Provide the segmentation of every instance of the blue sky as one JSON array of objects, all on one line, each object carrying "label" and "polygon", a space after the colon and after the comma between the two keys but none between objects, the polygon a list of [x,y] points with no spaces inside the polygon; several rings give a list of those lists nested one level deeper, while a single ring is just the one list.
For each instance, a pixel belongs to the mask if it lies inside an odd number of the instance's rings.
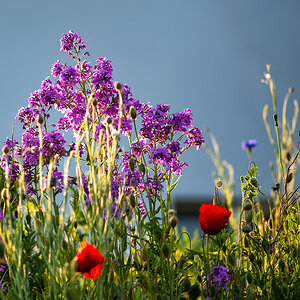
[{"label": "blue sky", "polygon": [[[300,34],[300,1],[258,0],[227,0],[145,1],[141,0],[87,1],[40,1],[2,1],[0,15],[1,46],[0,50],[1,68],[0,81],[2,109],[0,111],[1,117],[0,138],[3,142],[11,133],[12,125],[16,122],[16,134],[19,138],[22,133],[14,118],[19,107],[27,105],[27,99],[31,92],[39,88],[42,80],[49,75],[52,63],[59,59],[64,62],[70,62],[67,55],[59,52],[59,40],[62,34],[70,30],[79,33],[85,41],[93,62],[99,57],[105,56],[111,60],[114,68],[114,79],[131,85],[134,98],[154,104],[169,103],[173,113],[190,107],[194,113],[195,125],[201,128],[210,127],[219,142],[222,157],[234,165],[237,184],[237,193],[239,193],[239,177],[246,173],[248,162],[247,156],[241,149],[241,140],[257,139],[258,147],[253,154],[253,158],[260,168],[262,188],[267,194],[272,183],[268,166],[272,153],[261,116],[264,104],[272,102],[268,88],[261,83],[266,63],[271,64],[271,72],[277,86],[279,107],[282,107],[283,97],[290,86],[296,88],[292,98],[299,98],[300,82]],[[184,159],[191,165],[184,173],[175,195],[199,196],[213,193],[213,183],[211,175],[214,167],[206,153],[202,150],[189,152]]]}]

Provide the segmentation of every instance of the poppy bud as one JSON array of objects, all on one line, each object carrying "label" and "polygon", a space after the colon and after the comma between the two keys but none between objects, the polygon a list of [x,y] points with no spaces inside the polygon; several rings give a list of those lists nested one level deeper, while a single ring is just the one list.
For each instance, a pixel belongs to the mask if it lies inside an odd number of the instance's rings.
[{"label": "poppy bud", "polygon": [[137,114],[136,110],[134,106],[131,106],[129,112],[132,119],[135,120],[137,116]]},{"label": "poppy bud", "polygon": [[143,176],[145,173],[145,168],[144,164],[140,164],[139,166],[139,170],[142,174]]},{"label": "poppy bud", "polygon": [[202,204],[199,210],[199,217],[200,225],[203,231],[204,232],[208,234],[216,234],[220,232],[225,226],[228,221],[231,214],[232,213],[228,210],[218,205],[212,204]]},{"label": "poppy bud", "polygon": [[1,197],[4,201],[5,200],[8,198],[8,191],[5,187],[3,190],[2,188]]},{"label": "poppy bud", "polygon": [[224,185],[223,184],[220,178],[218,178],[216,182],[216,186],[219,188],[220,188]]},{"label": "poppy bud", "polygon": [[251,272],[247,272],[246,277],[247,280],[250,285],[251,285],[253,281],[253,277]]},{"label": "poppy bud", "polygon": [[247,215],[246,218],[246,223],[248,224],[252,222],[252,219],[253,215],[251,210]]},{"label": "poppy bud", "polygon": [[135,168],[135,161],[133,157],[132,156],[129,160],[129,168],[132,173],[134,172]]},{"label": "poppy bud", "polygon": [[278,118],[277,114],[274,114],[273,117],[275,124],[276,127],[280,126],[278,124]]},{"label": "poppy bud", "polygon": [[129,199],[130,206],[133,208],[135,208],[136,204],[136,202],[135,198],[133,194],[130,194]]},{"label": "poppy bud", "polygon": [[178,222],[178,220],[176,216],[171,216],[168,221],[170,226],[173,228],[175,228]]},{"label": "poppy bud", "polygon": [[5,155],[8,155],[9,151],[9,147],[6,145],[4,145],[2,149],[2,153]]},{"label": "poppy bud", "polygon": [[248,199],[246,199],[243,205],[243,210],[246,210],[247,211],[252,209],[252,202]]},{"label": "poppy bud", "polygon": [[286,153],[286,157],[285,155],[287,162],[289,162],[291,158],[291,154],[288,150]]},{"label": "poppy bud", "polygon": [[167,243],[163,243],[161,247],[161,250],[163,254],[166,258],[168,258],[170,254],[170,249]]},{"label": "poppy bud", "polygon": [[65,239],[64,241],[63,239],[62,244],[62,248],[67,251],[68,249],[68,244]]},{"label": "poppy bud", "polygon": [[287,184],[291,182],[293,178],[293,173],[292,172],[290,173],[286,176],[286,182]]},{"label": "poppy bud", "polygon": [[252,231],[250,227],[247,225],[246,225],[242,227],[242,231],[247,234],[251,232]]},{"label": "poppy bud", "polygon": [[36,123],[41,126],[44,122],[44,119],[42,115],[40,114],[38,115],[37,115],[36,119]]},{"label": "poppy bud", "polygon": [[116,90],[120,91],[122,88],[122,84],[119,82],[115,82],[114,85]]},{"label": "poppy bud", "polygon": [[288,90],[288,93],[291,94],[294,92],[294,88],[292,87],[291,86]]}]

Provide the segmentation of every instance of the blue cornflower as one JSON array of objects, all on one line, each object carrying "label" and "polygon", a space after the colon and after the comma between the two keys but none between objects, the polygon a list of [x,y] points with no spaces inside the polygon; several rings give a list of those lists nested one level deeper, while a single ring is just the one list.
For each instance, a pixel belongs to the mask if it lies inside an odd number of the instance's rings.
[{"label": "blue cornflower", "polygon": [[241,145],[243,150],[247,150],[245,151],[250,152],[257,146],[257,141],[255,140],[251,140],[247,141],[243,141]]}]

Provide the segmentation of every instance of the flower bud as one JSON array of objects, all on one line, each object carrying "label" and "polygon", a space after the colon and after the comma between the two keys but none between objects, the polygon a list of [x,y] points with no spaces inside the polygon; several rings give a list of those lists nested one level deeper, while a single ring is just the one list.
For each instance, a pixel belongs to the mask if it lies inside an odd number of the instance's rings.
[{"label": "flower bud", "polygon": [[107,117],[106,122],[108,125],[112,124],[112,118],[111,117]]},{"label": "flower bud", "polygon": [[253,214],[251,210],[247,215],[246,218],[246,223],[248,224],[252,222],[252,220]]},{"label": "flower bud", "polygon": [[44,122],[44,118],[43,117],[40,113],[36,118],[36,123],[41,126]]},{"label": "flower bud", "polygon": [[130,206],[133,208],[135,208],[136,204],[136,200],[133,194],[130,194],[129,199]]},{"label": "flower bud", "polygon": [[247,280],[250,285],[251,285],[253,281],[253,277],[251,272],[247,272],[246,277]]},{"label": "flower bud", "polygon": [[170,216],[174,215],[175,211],[172,209],[171,208],[168,212]]},{"label": "flower bud", "polygon": [[6,145],[4,145],[2,149],[2,153],[5,155],[8,155],[9,151],[9,147]]},{"label": "flower bud", "polygon": [[248,225],[244,225],[246,226],[243,226],[242,231],[247,234],[251,232],[252,231],[250,227]]},{"label": "flower bud", "polygon": [[175,228],[178,222],[178,220],[176,216],[171,216],[168,221],[170,226],[173,228]]},{"label": "flower bud", "polygon": [[294,92],[294,88],[292,87],[291,86],[288,90],[288,93],[291,94]]},{"label": "flower bud", "polygon": [[291,157],[291,153],[288,151],[287,150],[285,157],[288,163],[290,161]]},{"label": "flower bud", "polygon": [[129,168],[132,173],[134,172],[135,168],[135,161],[133,157],[132,156],[129,160]]},{"label": "flower bud", "polygon": [[79,222],[75,221],[73,226],[75,230],[76,228],[77,230],[78,224],[78,223]]},{"label": "flower bud", "polygon": [[63,248],[66,252],[68,249],[68,244],[65,239],[64,241],[63,239],[62,244],[62,250]]},{"label": "flower bud", "polygon": [[290,173],[286,176],[286,182],[287,184],[291,182],[293,178],[293,173],[292,172]]},{"label": "flower bud", "polygon": [[140,164],[139,166],[139,170],[143,176],[145,173],[145,168],[144,164]]},{"label": "flower bud", "polygon": [[256,177],[251,177],[250,182],[254,187],[258,187],[258,182]]},{"label": "flower bud", "polygon": [[134,106],[131,106],[129,112],[132,119],[135,120],[137,116],[137,114],[136,110]]},{"label": "flower bud", "polygon": [[169,257],[170,253],[170,249],[167,243],[162,243],[161,250],[162,254],[167,258]]},{"label": "flower bud", "polygon": [[246,199],[243,205],[243,210],[247,211],[252,209],[252,202],[248,199]]},{"label": "flower bud", "polygon": [[218,178],[216,182],[216,186],[219,188],[220,188],[224,185],[223,184],[220,178]]},{"label": "flower bud", "polygon": [[122,88],[122,84],[119,82],[115,82],[114,85],[116,90],[120,91]]},{"label": "flower bud", "polygon": [[273,117],[275,124],[276,127],[280,126],[278,124],[278,118],[277,114],[274,114]]},{"label": "flower bud", "polygon": [[1,196],[2,199],[5,200],[8,198],[8,192],[7,188],[3,188],[5,189],[2,189]]}]

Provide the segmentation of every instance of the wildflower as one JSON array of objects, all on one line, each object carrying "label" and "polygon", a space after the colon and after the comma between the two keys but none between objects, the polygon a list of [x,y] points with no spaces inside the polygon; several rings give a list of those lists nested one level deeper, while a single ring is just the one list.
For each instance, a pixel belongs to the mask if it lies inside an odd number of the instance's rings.
[{"label": "wildflower", "polygon": [[103,266],[105,259],[99,251],[91,244],[85,241],[83,241],[74,259],[77,264],[77,271],[81,273],[82,273],[85,278],[91,278],[96,279],[100,276]]},{"label": "wildflower", "polygon": [[[230,291],[226,285],[229,283],[231,277],[229,273],[228,272],[229,269],[221,265],[217,265],[210,270],[210,275],[207,275],[207,280],[211,280],[210,281],[215,288],[216,289],[220,292],[221,288],[225,288],[228,293]],[[209,284],[205,286],[206,289],[209,285]]]},{"label": "wildflower", "polygon": [[231,214],[231,212],[224,208],[218,205],[210,204],[202,204],[199,210],[199,217],[200,225],[203,231],[204,232],[208,234],[216,234],[220,232],[225,226],[228,221]]},{"label": "wildflower", "polygon": [[248,151],[246,152],[251,152],[257,145],[257,141],[255,140],[250,140],[248,141],[243,141],[241,145],[242,145],[242,149]]}]

